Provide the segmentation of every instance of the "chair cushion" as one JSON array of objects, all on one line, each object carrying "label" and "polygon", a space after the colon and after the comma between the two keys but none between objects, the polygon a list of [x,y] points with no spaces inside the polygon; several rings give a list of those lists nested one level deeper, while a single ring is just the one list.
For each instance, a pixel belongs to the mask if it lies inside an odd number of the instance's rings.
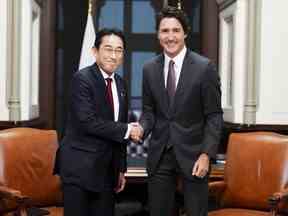
[{"label": "chair cushion", "polygon": [[226,208],[228,209],[223,209],[217,210],[210,212],[209,212],[208,216],[268,216],[270,215],[269,212],[265,212],[253,210],[244,209],[240,209]]}]

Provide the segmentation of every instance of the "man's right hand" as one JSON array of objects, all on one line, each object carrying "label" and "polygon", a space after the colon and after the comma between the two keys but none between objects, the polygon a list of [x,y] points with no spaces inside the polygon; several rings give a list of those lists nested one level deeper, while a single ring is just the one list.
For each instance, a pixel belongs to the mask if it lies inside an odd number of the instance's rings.
[{"label": "man's right hand", "polygon": [[136,143],[140,142],[141,140],[142,142],[142,139],[144,131],[141,125],[137,122],[134,122],[130,123],[131,127],[130,136],[129,136],[132,141]]}]

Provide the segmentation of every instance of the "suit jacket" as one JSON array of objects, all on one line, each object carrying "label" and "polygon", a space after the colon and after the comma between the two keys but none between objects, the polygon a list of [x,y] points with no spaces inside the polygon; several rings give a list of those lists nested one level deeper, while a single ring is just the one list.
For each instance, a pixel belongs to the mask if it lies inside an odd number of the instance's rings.
[{"label": "suit jacket", "polygon": [[126,142],[124,138],[127,128],[127,96],[124,83],[120,76],[115,73],[115,79],[117,87],[119,102],[119,117],[118,122],[114,122],[114,114],[109,103],[105,97],[105,90],[106,86],[105,81],[97,65],[95,64],[76,72],[71,81],[70,107],[67,125],[65,135],[57,152],[55,168],[55,173],[60,174],[61,178],[64,183],[70,183],[79,185],[86,189],[94,191],[100,191],[107,188],[107,181],[111,181],[114,185],[117,180],[119,172],[126,172]]},{"label": "suit jacket", "polygon": [[148,152],[147,169],[149,174],[153,174],[156,168],[162,153],[167,144],[172,144],[179,165],[184,174],[189,178],[192,172],[192,168],[200,153],[207,153],[211,158],[215,157],[222,127],[222,118],[221,97],[220,84],[218,75],[214,65],[207,59],[193,52],[187,50],[183,63],[173,103],[170,104],[164,81],[164,54],[160,55],[145,64],[143,68],[143,113],[141,117],[140,122],[144,129],[144,138],[152,131]]}]

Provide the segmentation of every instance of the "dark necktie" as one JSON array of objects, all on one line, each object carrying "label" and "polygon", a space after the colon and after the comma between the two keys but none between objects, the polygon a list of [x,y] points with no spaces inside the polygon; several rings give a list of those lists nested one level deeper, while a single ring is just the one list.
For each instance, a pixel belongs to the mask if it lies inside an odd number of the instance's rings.
[{"label": "dark necktie", "polygon": [[106,98],[110,105],[113,112],[113,116],[114,114],[114,104],[112,91],[112,87],[111,85],[113,80],[111,79],[113,78],[107,78],[105,79],[107,83],[106,88]]},{"label": "dark necktie", "polygon": [[170,60],[169,65],[167,80],[167,84],[166,86],[168,93],[170,101],[171,102],[172,102],[175,94],[176,88],[176,80],[175,75],[174,64],[175,64],[173,60]]}]

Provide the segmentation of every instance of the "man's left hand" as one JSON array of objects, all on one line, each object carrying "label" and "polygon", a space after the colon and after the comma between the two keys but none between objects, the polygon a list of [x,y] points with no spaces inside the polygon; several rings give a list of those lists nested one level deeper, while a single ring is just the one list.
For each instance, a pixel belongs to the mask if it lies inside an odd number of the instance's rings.
[{"label": "man's left hand", "polygon": [[199,157],[195,163],[193,168],[192,175],[195,176],[202,178],[206,176],[209,170],[209,157],[206,153],[202,153]]},{"label": "man's left hand", "polygon": [[120,172],[117,185],[115,189],[114,189],[116,193],[118,193],[124,190],[126,182],[125,176],[124,173]]}]

